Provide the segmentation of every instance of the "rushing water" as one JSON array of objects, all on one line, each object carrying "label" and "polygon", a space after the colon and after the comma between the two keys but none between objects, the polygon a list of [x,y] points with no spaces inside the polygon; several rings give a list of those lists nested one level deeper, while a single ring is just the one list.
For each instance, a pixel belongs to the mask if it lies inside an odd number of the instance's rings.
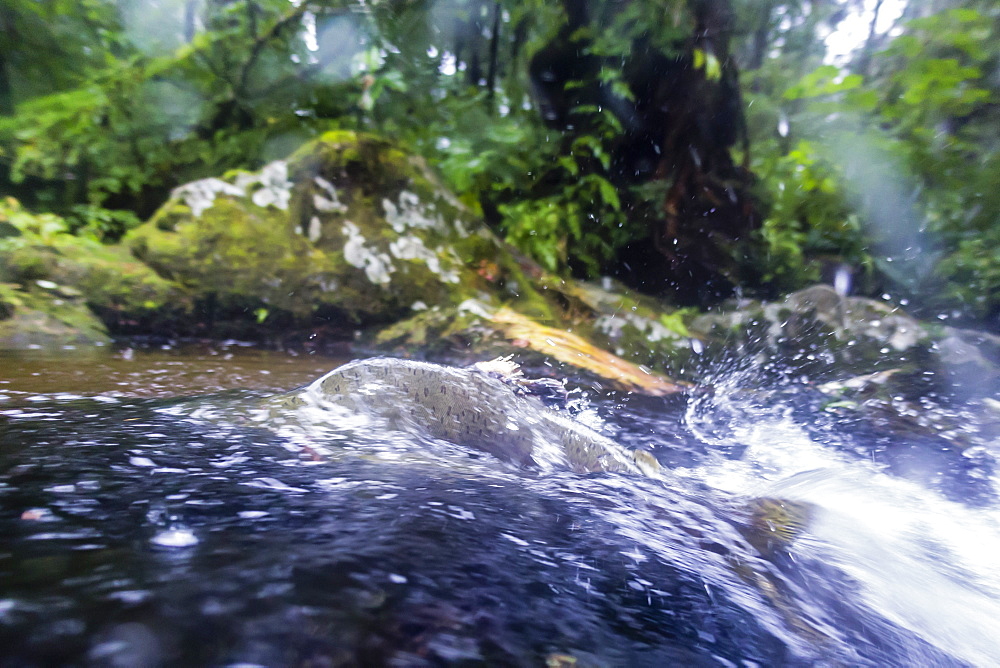
[{"label": "rushing water", "polygon": [[[624,445],[649,449],[674,472],[671,484],[622,474],[532,474],[454,446],[346,421],[310,431],[272,431],[232,417],[266,393],[299,386],[338,364],[337,360],[263,352],[234,345],[200,350],[128,350],[80,360],[0,357],[0,665],[404,665],[717,665],[1000,665],[1000,522],[995,425],[974,406],[935,406],[941,424],[962,424],[964,444],[930,427],[904,437],[855,418],[819,411],[820,398],[803,387],[777,386],[763,391],[752,369],[721,373],[713,393],[666,400],[611,394],[591,396],[591,411],[604,419],[603,430]],[[809,523],[790,547],[762,555],[747,542],[748,502],[761,496],[809,503]],[[300,449],[311,438],[337,444],[330,459],[314,460]]]}]

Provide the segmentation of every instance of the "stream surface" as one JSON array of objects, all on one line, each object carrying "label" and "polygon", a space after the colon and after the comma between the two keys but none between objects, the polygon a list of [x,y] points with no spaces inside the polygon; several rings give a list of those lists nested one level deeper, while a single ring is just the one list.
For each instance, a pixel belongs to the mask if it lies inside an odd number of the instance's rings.
[{"label": "stream surface", "polygon": [[[201,348],[116,350],[82,357],[0,356],[0,665],[189,666],[517,665],[538,666],[1000,666],[1000,491],[995,424],[967,404],[928,404],[922,429],[887,430],[855,416],[822,410],[823,397],[805,385],[767,381],[740,364],[717,370],[714,393],[658,400],[610,392],[589,394],[589,406],[579,416],[625,446],[649,449],[672,473],[671,483],[623,474],[532,473],[452,445],[346,421],[303,431],[271,430],[237,417],[262,397],[305,384],[342,363],[337,359],[263,351],[235,344]],[[789,548],[762,555],[746,539],[749,502],[764,496],[809,503],[811,519]],[[335,453],[320,461],[303,454],[311,439]],[[963,446],[933,425],[961,425]]]}]

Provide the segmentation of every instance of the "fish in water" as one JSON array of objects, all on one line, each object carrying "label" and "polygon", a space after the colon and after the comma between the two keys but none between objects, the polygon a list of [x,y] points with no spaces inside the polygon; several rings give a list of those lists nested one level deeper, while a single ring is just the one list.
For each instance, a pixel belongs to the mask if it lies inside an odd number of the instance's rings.
[{"label": "fish in water", "polygon": [[[557,381],[526,379],[514,363],[505,358],[462,368],[391,358],[372,358],[347,363],[300,389],[266,400],[260,418],[274,423],[314,411],[343,411],[368,418],[392,430],[423,435],[487,453],[508,464],[539,471],[614,472],[637,474],[676,484],[669,472],[648,452],[626,448],[546,404],[565,400],[565,391]],[[749,543],[768,559],[787,549],[809,523],[811,509],[807,504],[761,497],[744,505],[744,522],[736,524]],[[747,561],[732,556],[735,572],[768,597],[801,633],[813,640],[821,636],[794,608],[780,584],[769,573],[755,570]]]},{"label": "fish in water", "polygon": [[265,406],[271,415],[308,407],[336,406],[378,420],[393,430],[417,433],[465,447],[483,451],[505,462],[529,469],[548,470],[567,469],[578,472],[625,472],[660,477],[663,471],[655,458],[647,452],[627,449],[568,416],[546,405],[538,395],[558,403],[560,389],[554,381],[524,379],[516,365],[503,359],[463,368],[390,358],[372,358],[347,363],[301,389],[270,399]]},{"label": "fish in water", "polygon": [[[258,419],[277,422],[310,410],[339,409],[375,420],[390,429],[446,441],[462,447],[483,451],[506,463],[540,471],[569,470],[576,472],[617,472],[637,474],[670,482],[671,476],[648,451],[628,449],[570,417],[567,412],[550,408],[545,402],[559,402],[561,387],[560,382],[524,378],[516,364],[505,358],[461,368],[393,358],[370,358],[345,364],[303,388],[268,399]],[[786,548],[807,528],[812,510],[807,504],[781,499],[761,498],[751,500],[745,507],[746,522],[741,526],[746,537],[762,554],[772,555]]]}]

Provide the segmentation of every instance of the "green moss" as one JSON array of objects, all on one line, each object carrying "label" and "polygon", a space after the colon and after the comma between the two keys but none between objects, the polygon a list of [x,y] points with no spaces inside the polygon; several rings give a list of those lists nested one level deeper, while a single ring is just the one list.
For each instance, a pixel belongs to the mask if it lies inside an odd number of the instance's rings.
[{"label": "green moss", "polygon": [[173,206],[161,207],[153,216],[148,223],[161,231],[173,231],[179,223],[181,223],[192,215],[191,209],[183,204],[178,203]]},{"label": "green moss", "polygon": [[137,315],[144,312],[169,307],[176,307],[183,296],[180,290],[137,259],[124,246],[106,246],[98,244],[84,246],[74,243],[60,243],[55,246],[58,256],[50,275],[55,281],[76,286],[82,291],[88,304],[95,308],[111,310],[129,315]]},{"label": "green moss", "polygon": [[[79,328],[83,340],[103,340],[107,333],[86,306],[113,317],[140,317],[175,301],[179,291],[135,258],[123,246],[106,246],[94,239],[70,235],[63,220],[51,215],[35,215],[23,210],[14,200],[6,200],[0,206],[0,216],[18,229],[18,235],[0,239],[0,280],[22,286],[13,292],[9,284],[5,292],[5,312],[15,321],[7,325],[6,336],[11,337],[16,322],[27,331],[60,332],[54,339],[70,341],[73,337],[66,329]],[[54,295],[50,300],[37,290],[38,282],[56,284]],[[21,302],[16,311],[9,307],[14,301],[12,294]]]},{"label": "green moss", "polygon": [[31,244],[0,253],[5,261],[5,279],[28,283],[38,280],[51,280],[60,284],[76,286],[86,297],[86,301],[94,307],[128,311],[158,308],[169,302],[176,292],[171,285],[129,254],[127,250],[118,246],[107,246],[66,235],[52,241],[49,245]]},{"label": "green moss", "polygon": [[308,143],[288,158],[290,178],[297,183],[306,183],[311,176],[320,175],[352,191],[355,197],[379,197],[413,186],[415,172],[406,155],[386,140],[373,135],[344,131],[331,131]]},{"label": "green moss", "polygon": [[443,310],[435,308],[419,312],[414,316],[399,321],[381,330],[375,335],[374,340],[379,345],[401,345],[422,347],[430,343],[439,341],[442,333],[451,326],[456,314],[454,309]]},{"label": "green moss", "polygon": [[383,348],[394,348],[407,350],[418,349],[424,354],[432,355],[460,351],[473,356],[479,355],[487,345],[494,345],[500,336],[492,325],[474,312],[453,307],[436,308],[420,311],[410,317],[397,322],[376,332],[371,339],[372,343]]},{"label": "green moss", "polygon": [[0,320],[12,317],[16,310],[24,305],[24,299],[21,293],[22,286],[18,284],[8,283],[0,283]]},{"label": "green moss", "polygon": [[59,348],[66,346],[104,344],[110,341],[104,326],[86,306],[81,298],[63,296],[58,286],[51,288],[15,286],[10,284],[0,284],[0,342],[0,349]]},{"label": "green moss", "polygon": [[[303,323],[315,314],[333,307],[360,319],[397,317],[416,301],[447,302],[460,296],[420,259],[398,259],[390,254],[390,244],[402,235],[386,224],[383,201],[398,202],[402,190],[415,193],[421,206],[432,189],[405,154],[383,139],[349,132],[333,132],[301,148],[287,161],[288,173],[292,184],[288,210],[256,206],[250,198],[220,193],[197,218],[179,198],[171,201],[146,225],[132,233],[127,240],[134,252],[163,276],[181,283],[195,299],[210,295],[224,304],[256,299],[270,308],[285,309]],[[363,245],[362,256],[384,258],[390,282],[389,286],[373,279],[355,257],[345,256],[349,225]],[[463,267],[448,248],[446,236],[431,230],[418,230],[426,252],[437,252],[437,265],[453,273]],[[226,176],[234,184],[242,177],[238,172]]]},{"label": "green moss", "polygon": [[257,208],[252,210],[234,201],[220,198],[200,218],[178,223],[173,231],[165,231],[153,225],[143,226],[129,236],[128,241],[136,255],[161,275],[176,280],[195,294],[213,293],[256,296],[278,307],[294,311],[306,308],[302,303],[309,296],[301,294],[303,277],[312,267],[312,251],[302,239],[289,232],[287,222],[280,213]]}]

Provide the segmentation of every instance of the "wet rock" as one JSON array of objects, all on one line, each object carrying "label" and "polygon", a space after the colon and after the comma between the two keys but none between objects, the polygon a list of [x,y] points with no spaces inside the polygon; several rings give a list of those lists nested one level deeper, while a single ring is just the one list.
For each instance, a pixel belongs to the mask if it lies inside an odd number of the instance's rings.
[{"label": "wet rock", "polygon": [[694,318],[689,326],[692,332],[708,341],[717,353],[721,346],[748,354],[780,360],[784,365],[809,373],[842,375],[849,372],[869,373],[927,357],[932,341],[931,333],[922,324],[893,305],[866,298],[842,296],[828,285],[817,285],[789,295],[780,302],[741,302],[721,311],[707,313]]},{"label": "wet rock", "polygon": [[[465,369],[399,359],[377,358],[351,362],[323,376],[305,388],[264,401],[253,419],[268,425],[297,425],[308,432],[323,415],[332,415],[335,420],[344,418],[341,409],[370,420],[367,429],[379,423],[394,431],[413,432],[491,454],[499,460],[534,470],[573,470],[579,472],[614,471],[640,473],[653,477],[664,475],[658,463],[650,454],[625,448],[558,411],[548,408],[535,393],[540,381],[525,379],[517,366],[504,358]],[[325,448],[310,446],[312,454],[323,455]]]},{"label": "wet rock", "polygon": [[82,299],[61,297],[41,289],[24,290],[10,284],[0,284],[0,350],[31,350],[36,349],[55,350],[82,346],[105,345],[111,340],[103,324],[85,305]]},{"label": "wet rock", "polygon": [[951,391],[968,397],[996,392],[1000,393],[1000,337],[984,332],[951,328],[945,328],[943,337],[938,340],[935,348],[942,371],[950,383]]},{"label": "wet rock", "polygon": [[[802,386],[802,393],[819,391],[818,399],[803,417],[809,424],[852,423],[871,437],[858,446],[865,450],[878,443],[895,453],[892,443],[921,443],[920,453],[952,452],[957,460],[992,441],[995,430],[982,408],[982,400],[1000,392],[1000,376],[996,362],[1000,339],[984,332],[946,328],[936,324],[919,322],[895,306],[866,298],[844,297],[828,286],[814,286],[773,303],[749,302],[731,305],[730,309],[696,316],[688,327],[703,339],[707,368],[726,368],[726,359],[755,368],[755,382],[766,387],[771,382],[783,384],[792,377]],[[957,464],[948,470],[965,470]]]}]

